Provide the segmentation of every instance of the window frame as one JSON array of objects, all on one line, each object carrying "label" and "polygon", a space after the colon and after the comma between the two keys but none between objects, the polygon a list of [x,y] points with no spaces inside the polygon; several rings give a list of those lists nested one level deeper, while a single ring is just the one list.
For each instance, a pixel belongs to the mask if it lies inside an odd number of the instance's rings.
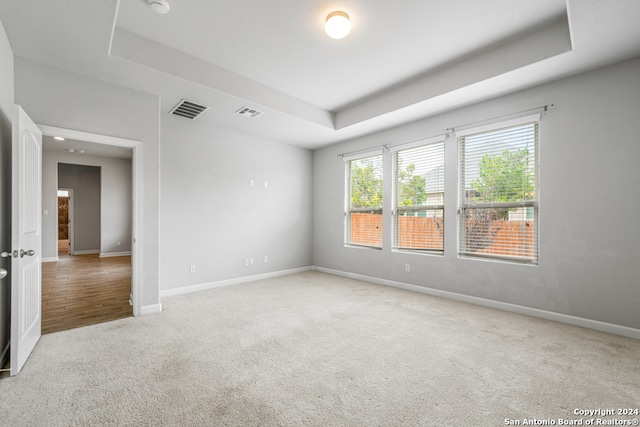
[{"label": "window frame", "polygon": [[[458,160],[457,164],[458,170],[458,256],[465,258],[490,259],[532,265],[539,265],[539,211],[540,153],[540,114],[535,114],[506,121],[498,122],[483,126],[455,132],[457,141],[458,153]],[[533,148],[534,152],[530,157],[534,165],[526,170],[533,173],[533,197],[529,200],[523,200],[515,202],[498,202],[494,201],[481,203],[467,201],[467,192],[471,189],[465,188],[465,176],[469,173],[465,168],[465,143],[467,138],[494,132],[499,132],[514,128],[525,126],[530,124],[534,126],[534,137]],[[531,242],[531,256],[523,256],[492,253],[479,253],[470,249],[467,239],[468,227],[467,221],[470,211],[480,209],[525,209],[525,221],[530,220],[534,223]]]},{"label": "window frame", "polygon": [[[383,229],[384,199],[382,195],[379,206],[373,207],[366,207],[356,208],[352,207],[352,193],[351,166],[353,162],[373,158],[379,158],[379,169],[381,185],[380,191],[384,193],[384,157],[382,149],[364,152],[355,155],[343,156],[345,171],[345,178],[344,239],[344,246],[349,247],[368,248],[381,250],[383,245],[383,240],[382,236]],[[371,245],[352,241],[352,223],[351,218],[353,213],[374,213],[380,216],[380,245]]]},{"label": "window frame", "polygon": [[[392,251],[439,255],[443,255],[445,248],[445,185],[444,181],[447,172],[445,166],[446,135],[442,135],[406,144],[402,144],[391,148],[392,178],[392,200],[391,204],[392,226],[391,247]],[[441,194],[442,199],[441,203],[429,205],[424,204],[417,206],[400,206],[398,198],[400,194],[398,186],[398,177],[399,173],[398,166],[399,156],[404,152],[421,148],[437,146],[435,145],[440,145],[442,154],[441,162],[437,167],[441,168],[442,174],[441,191],[436,192]],[[423,212],[427,215],[429,211],[442,213],[439,217],[441,220],[440,224],[442,237],[442,247],[437,249],[412,247],[400,245],[400,228],[398,223],[402,212]]]}]

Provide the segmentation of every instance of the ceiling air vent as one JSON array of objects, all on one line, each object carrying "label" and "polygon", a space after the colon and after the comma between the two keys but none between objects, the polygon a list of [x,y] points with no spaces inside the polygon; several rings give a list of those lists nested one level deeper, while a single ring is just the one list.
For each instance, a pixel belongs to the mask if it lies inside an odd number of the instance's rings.
[{"label": "ceiling air vent", "polygon": [[170,114],[190,119],[194,119],[200,115],[203,112],[209,108],[205,106],[197,104],[193,102],[183,99],[178,105],[171,110],[169,114]]},{"label": "ceiling air vent", "polygon": [[250,118],[254,118],[259,116],[259,115],[263,114],[263,112],[247,107],[243,107],[236,111],[236,113]]}]

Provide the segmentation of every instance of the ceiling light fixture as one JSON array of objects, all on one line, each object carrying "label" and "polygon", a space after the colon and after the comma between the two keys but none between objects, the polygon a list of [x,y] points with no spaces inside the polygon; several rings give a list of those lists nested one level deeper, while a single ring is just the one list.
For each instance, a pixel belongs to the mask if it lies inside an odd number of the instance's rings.
[{"label": "ceiling light fixture", "polygon": [[349,34],[351,27],[350,19],[347,13],[340,11],[334,11],[327,16],[325,26],[325,31],[331,38],[336,39],[341,39],[345,37]]},{"label": "ceiling light fixture", "polygon": [[59,141],[63,141],[66,139],[64,138],[59,136],[55,136],[54,139]]},{"label": "ceiling light fixture", "polygon": [[163,15],[168,13],[170,9],[170,7],[169,3],[165,0],[148,0],[148,3],[153,10],[157,13]]}]

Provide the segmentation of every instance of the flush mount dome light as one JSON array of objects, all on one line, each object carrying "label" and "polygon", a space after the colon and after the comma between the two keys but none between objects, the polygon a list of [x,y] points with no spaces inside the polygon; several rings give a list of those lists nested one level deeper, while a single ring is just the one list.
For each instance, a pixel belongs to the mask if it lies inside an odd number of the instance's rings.
[{"label": "flush mount dome light", "polygon": [[336,39],[341,39],[347,36],[351,29],[351,25],[349,17],[347,13],[340,11],[334,11],[327,16],[325,26],[325,31],[331,38]]},{"label": "flush mount dome light", "polygon": [[166,14],[170,11],[170,7],[169,3],[165,0],[148,0],[148,3],[150,6],[156,13],[161,14]]},{"label": "flush mount dome light", "polygon": [[63,141],[66,139],[64,138],[59,136],[55,136],[54,139],[59,141]]}]

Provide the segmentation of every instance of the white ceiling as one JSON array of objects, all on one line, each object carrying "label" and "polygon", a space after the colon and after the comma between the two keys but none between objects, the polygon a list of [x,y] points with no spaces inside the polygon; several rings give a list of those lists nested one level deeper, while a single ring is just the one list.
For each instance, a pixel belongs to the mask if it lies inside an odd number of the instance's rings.
[{"label": "white ceiling", "polygon": [[[117,22],[118,27],[190,55],[324,109],[333,111],[455,59],[559,15],[565,11],[564,0],[522,1],[519,8],[508,8],[514,1],[472,2],[465,0],[438,0],[366,1],[342,1],[338,6],[352,17],[354,31],[345,40],[334,40],[326,36],[323,29],[324,19],[333,9],[337,2],[304,1],[296,0],[274,2],[261,0],[243,1],[241,8],[231,2],[213,2],[209,0],[193,0],[188,2],[172,0],[171,14],[164,16],[153,15],[143,0],[122,2]],[[465,24],[465,31],[457,31],[450,26],[455,19]]]},{"label": "white ceiling", "polygon": [[[212,125],[312,149],[581,72],[640,54],[640,0],[486,0],[479,2],[464,0],[307,0],[251,0],[219,2],[208,0],[170,0],[171,13],[157,16],[143,0],[67,0],[55,3],[49,0],[1,0],[0,14],[15,55],[161,96],[163,113],[168,113],[183,97],[210,107],[198,120]],[[352,17],[352,33],[343,40],[332,40],[323,32],[324,17],[333,10],[343,10]],[[253,120],[234,114],[243,105],[265,112]]]}]

